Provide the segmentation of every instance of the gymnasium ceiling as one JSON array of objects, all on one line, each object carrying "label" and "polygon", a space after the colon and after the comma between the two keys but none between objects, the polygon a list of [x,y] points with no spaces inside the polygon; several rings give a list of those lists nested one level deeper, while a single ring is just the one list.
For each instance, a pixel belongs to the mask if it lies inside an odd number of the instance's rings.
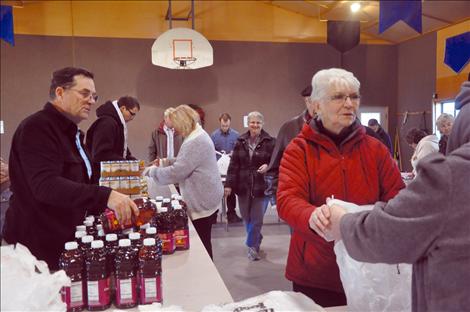
[{"label": "gymnasium ceiling", "polygon": [[[351,20],[360,21],[361,31],[361,44],[396,44],[470,19],[470,1],[422,1],[422,19],[423,33],[419,34],[407,25],[400,21],[381,34],[378,33],[379,1],[358,1],[362,8],[356,13],[351,13],[350,6],[354,1],[320,1],[305,0],[301,1],[195,1],[195,29],[211,40],[245,41],[296,42],[326,42],[326,20]],[[77,0],[51,1],[28,1],[1,1],[2,5],[14,5],[14,22],[15,34],[125,38],[155,38],[169,28],[169,21],[165,19],[169,5],[169,1],[81,1]],[[191,0],[172,0],[173,27],[191,27],[191,20],[188,16],[190,12]]]}]

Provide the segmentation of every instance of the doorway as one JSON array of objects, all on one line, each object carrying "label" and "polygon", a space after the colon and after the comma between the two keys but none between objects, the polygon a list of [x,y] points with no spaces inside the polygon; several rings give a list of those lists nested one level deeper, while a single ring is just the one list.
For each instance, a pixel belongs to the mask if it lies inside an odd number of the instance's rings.
[{"label": "doorway", "polygon": [[360,106],[359,109],[358,116],[361,122],[364,126],[367,126],[369,120],[372,119],[377,119],[377,120],[383,129],[388,133],[388,107],[384,106]]}]

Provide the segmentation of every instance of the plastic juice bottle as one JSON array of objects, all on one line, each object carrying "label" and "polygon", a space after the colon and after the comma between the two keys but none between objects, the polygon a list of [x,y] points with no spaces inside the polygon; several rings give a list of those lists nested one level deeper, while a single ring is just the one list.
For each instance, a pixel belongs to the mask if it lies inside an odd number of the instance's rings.
[{"label": "plastic juice bottle", "polygon": [[109,280],[109,274],[106,263],[106,254],[103,241],[96,240],[91,243],[91,248],[86,257],[87,289],[87,309],[91,311],[100,311],[109,308],[111,303],[110,297]]},{"label": "plastic juice bottle", "polygon": [[75,241],[77,242],[78,246],[81,246],[82,241],[81,240],[82,237],[86,236],[86,231],[76,231],[75,234]]},{"label": "plastic juice bottle", "polygon": [[175,205],[173,210],[174,226],[174,234],[175,240],[176,250],[186,250],[190,248],[189,231],[188,222],[188,218],[186,212],[182,209],[181,205]]},{"label": "plastic juice bottle", "polygon": [[110,294],[111,298],[115,298],[115,256],[117,252],[118,248],[118,238],[116,234],[112,233],[113,234],[107,234],[105,237],[106,241],[105,242],[106,258],[107,264],[107,268],[109,272],[110,276]]},{"label": "plastic juice bottle", "polygon": [[97,235],[97,231],[94,225],[92,220],[91,219],[87,219],[89,220],[84,221],[84,226],[85,224],[86,228],[87,235],[92,235],[95,239]]},{"label": "plastic juice bottle", "polygon": [[158,213],[157,218],[157,226],[158,234],[162,242],[162,250],[163,254],[173,254],[175,250],[175,246],[174,231],[173,214],[168,212],[166,207],[162,207],[160,212]]},{"label": "plastic juice bottle", "polygon": [[85,259],[87,255],[89,250],[91,249],[91,244],[94,239],[93,236],[89,235],[86,235],[81,238],[81,242],[80,249],[81,250],[84,257]]},{"label": "plastic juice bottle", "polygon": [[59,267],[66,272],[67,276],[71,279],[71,287],[62,287],[61,293],[63,302],[67,304],[67,311],[72,312],[82,311],[85,305],[85,302],[83,294],[84,289],[83,285],[84,281],[83,271],[84,261],[82,253],[78,248],[78,243],[74,241],[65,243],[65,250],[61,255],[59,261]]},{"label": "plastic juice bottle", "polygon": [[154,238],[155,240],[155,244],[157,248],[158,253],[161,257],[162,253],[162,242],[157,232],[157,228],[153,227],[151,227],[146,230],[145,238]]},{"label": "plastic juice bottle", "polygon": [[165,207],[169,210],[167,211],[171,211],[171,199],[169,198],[164,198],[162,204],[162,208]]},{"label": "plastic juice bottle", "polygon": [[117,308],[130,308],[137,305],[137,286],[135,264],[136,259],[134,251],[131,245],[131,241],[128,239],[121,239],[119,242],[119,248],[116,254],[115,263],[116,289],[115,304]]},{"label": "plastic juice bottle", "polygon": [[159,254],[155,239],[151,238],[146,238],[144,241],[144,245],[139,253],[139,268],[138,272],[140,283],[140,304],[150,304],[154,302],[162,302],[162,267],[161,254]]}]

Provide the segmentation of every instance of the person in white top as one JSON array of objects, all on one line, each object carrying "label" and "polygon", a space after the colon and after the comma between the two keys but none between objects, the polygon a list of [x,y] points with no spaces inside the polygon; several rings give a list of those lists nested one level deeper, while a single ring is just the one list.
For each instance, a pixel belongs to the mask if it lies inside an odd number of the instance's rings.
[{"label": "person in white top", "polygon": [[413,175],[416,176],[416,167],[419,161],[426,156],[432,153],[439,151],[439,140],[435,134],[429,135],[423,130],[415,128],[411,128],[407,133],[405,138],[407,142],[414,150],[414,152],[411,159],[411,163],[413,168]]}]

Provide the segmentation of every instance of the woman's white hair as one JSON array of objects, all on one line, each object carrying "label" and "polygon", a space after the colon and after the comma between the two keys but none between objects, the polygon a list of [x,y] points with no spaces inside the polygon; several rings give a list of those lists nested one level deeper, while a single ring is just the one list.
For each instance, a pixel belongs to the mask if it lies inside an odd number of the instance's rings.
[{"label": "woman's white hair", "polygon": [[335,68],[331,68],[318,71],[312,78],[312,92],[310,98],[314,101],[320,101],[325,100],[328,92],[331,87],[336,84],[343,84],[347,86],[356,90],[359,92],[360,87],[360,83],[358,79],[350,72],[343,69]]},{"label": "woman's white hair", "polygon": [[436,121],[436,125],[438,128],[438,129],[442,127],[445,123],[450,122],[454,123],[454,116],[453,116],[450,114],[446,113],[442,113],[437,119]]},{"label": "woman's white hair", "polygon": [[250,112],[247,117],[248,121],[249,121],[253,118],[255,118],[260,119],[264,124],[264,117],[261,113],[257,111],[252,111],[254,112]]}]

